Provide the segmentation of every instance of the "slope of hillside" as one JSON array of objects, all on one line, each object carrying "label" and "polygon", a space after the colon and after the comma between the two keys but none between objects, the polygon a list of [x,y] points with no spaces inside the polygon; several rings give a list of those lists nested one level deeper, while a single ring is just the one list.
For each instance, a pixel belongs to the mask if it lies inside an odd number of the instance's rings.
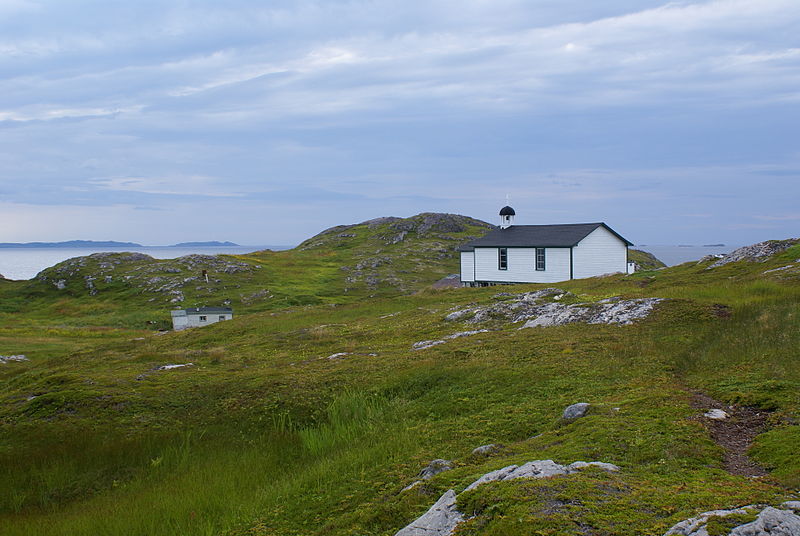
[{"label": "slope of hillside", "polygon": [[409,218],[383,218],[353,225],[340,226],[324,231],[292,250],[278,251],[267,250],[246,255],[194,255],[168,260],[158,260],[140,253],[100,253],[68,260],[42,271],[32,282],[20,282],[18,289],[32,298],[60,296],[79,297],[96,297],[94,304],[109,299],[125,302],[128,306],[150,304],[149,309],[188,306],[232,304],[245,310],[257,310],[281,308],[291,305],[321,303],[346,299],[348,295],[395,294],[418,290],[452,271],[457,262],[457,248],[460,244],[483,234],[493,226],[471,218],[448,214],[425,213]]},{"label": "slope of hillside", "polygon": [[[0,364],[0,467],[7,476],[0,484],[0,525],[4,534],[61,534],[392,535],[426,511],[448,489],[457,491],[456,508],[465,515],[458,534],[537,534],[660,535],[677,522],[708,510],[758,503],[776,505],[799,496],[800,464],[796,456],[800,413],[800,326],[796,311],[800,290],[800,248],[795,246],[755,262],[741,260],[710,269],[711,262],[562,283],[555,292],[540,285],[452,289],[258,312],[205,328],[178,333],[117,335],[89,340],[68,355]],[[754,480],[728,462],[730,445],[719,438],[713,421],[703,416],[712,406],[726,409],[739,427],[740,406],[753,406],[763,415],[750,455],[767,475]],[[479,476],[500,468],[548,458],[565,465],[580,460],[616,464],[618,473],[590,468],[562,477],[498,481],[465,491]],[[522,327],[553,312],[621,309],[626,302],[647,298],[663,299],[630,324],[588,324],[584,321],[549,327]],[[382,221],[374,226],[330,230],[303,245],[296,254],[329,253],[340,240],[391,241],[403,232]],[[449,459],[451,468],[404,491],[433,459]],[[577,402],[590,403],[586,417],[567,421],[560,418],[565,407]],[[373,254],[364,249],[357,263]],[[473,448],[493,444],[478,454]]]}]

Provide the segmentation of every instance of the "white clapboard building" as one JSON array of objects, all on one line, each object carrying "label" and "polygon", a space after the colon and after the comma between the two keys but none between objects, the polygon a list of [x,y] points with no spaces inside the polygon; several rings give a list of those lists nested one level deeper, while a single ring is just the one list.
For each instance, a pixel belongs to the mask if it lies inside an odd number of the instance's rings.
[{"label": "white clapboard building", "polygon": [[551,283],[615,273],[632,273],[634,264],[628,262],[628,246],[634,245],[603,222],[595,223],[541,225],[514,225],[515,210],[507,205],[500,210],[501,226],[481,238],[471,241],[460,248],[461,262],[461,280],[463,286],[480,286],[509,283]]},{"label": "white clapboard building", "polygon": [[191,327],[199,327],[215,323],[221,321],[233,319],[233,313],[231,308],[215,307],[202,307],[200,308],[193,308],[174,310],[171,311],[173,325],[173,329],[177,331]]}]

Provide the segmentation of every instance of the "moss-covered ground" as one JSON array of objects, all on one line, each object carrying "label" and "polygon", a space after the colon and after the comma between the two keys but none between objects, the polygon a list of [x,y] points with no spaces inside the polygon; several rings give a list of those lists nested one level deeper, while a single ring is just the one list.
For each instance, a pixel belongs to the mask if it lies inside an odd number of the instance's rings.
[{"label": "moss-covered ground", "polygon": [[[473,519],[459,527],[460,535],[659,535],[676,522],[706,510],[756,503],[776,504],[800,493],[800,354],[800,279],[794,269],[763,273],[800,259],[797,246],[763,263],[739,262],[711,270],[697,264],[558,284],[587,301],[613,296],[667,298],[650,318],[630,326],[577,325],[519,330],[516,324],[415,352],[411,344],[474,328],[443,320],[448,312],[468,304],[490,304],[500,290],[517,293],[542,288],[535,285],[473,289],[426,290],[408,295],[379,295],[305,305],[247,310],[230,322],[164,335],[140,327],[131,318],[146,318],[145,303],[110,293],[53,298],[50,288],[31,298],[39,307],[18,303],[20,287],[0,289],[3,301],[0,354],[25,353],[32,360],[0,367],[0,533],[64,535],[390,535],[424,512],[447,489],[461,490],[483,473],[514,463],[547,458],[560,463],[597,460],[619,465],[619,474],[590,469],[568,477],[491,483],[459,496],[459,509]],[[722,454],[690,404],[691,390],[700,390],[722,401],[756,406],[770,411],[769,430],[757,437],[751,455],[771,471],[768,477],[752,479],[726,473]],[[420,469],[435,457],[453,460],[455,468],[403,493]],[[581,401],[592,403],[588,416],[568,424],[559,419],[564,406]],[[472,448],[491,442],[502,446],[490,456],[472,456]],[[162,364],[188,364],[192,366],[158,371]],[[458,271],[455,262],[441,271]],[[84,314],[94,304],[97,316]]]}]

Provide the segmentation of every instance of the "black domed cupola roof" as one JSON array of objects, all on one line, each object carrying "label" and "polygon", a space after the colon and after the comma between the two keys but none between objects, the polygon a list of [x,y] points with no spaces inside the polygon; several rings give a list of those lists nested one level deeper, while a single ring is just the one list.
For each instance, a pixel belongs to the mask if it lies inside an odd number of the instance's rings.
[{"label": "black domed cupola roof", "polygon": [[515,212],[513,208],[509,206],[504,206],[500,211],[499,215],[502,216],[514,216]]}]

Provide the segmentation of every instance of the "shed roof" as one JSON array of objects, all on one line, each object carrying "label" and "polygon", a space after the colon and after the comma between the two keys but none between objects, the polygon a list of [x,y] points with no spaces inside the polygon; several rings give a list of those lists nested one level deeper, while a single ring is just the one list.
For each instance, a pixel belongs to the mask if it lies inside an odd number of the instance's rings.
[{"label": "shed roof", "polygon": [[198,308],[191,308],[176,310],[171,311],[172,316],[180,316],[202,314],[232,314],[232,309],[223,307],[202,307]]},{"label": "shed roof", "polygon": [[599,227],[604,227],[627,245],[634,245],[632,243],[617,233],[603,222],[591,223],[543,225],[517,225],[502,229],[496,229],[488,233],[483,237],[467,243],[460,247],[459,251],[472,251],[476,247],[573,247]]}]

